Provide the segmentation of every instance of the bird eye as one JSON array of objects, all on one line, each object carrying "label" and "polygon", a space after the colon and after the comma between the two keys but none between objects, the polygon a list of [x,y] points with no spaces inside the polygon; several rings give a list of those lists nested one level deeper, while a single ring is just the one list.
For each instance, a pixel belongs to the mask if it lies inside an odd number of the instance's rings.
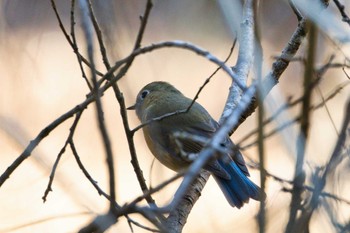
[{"label": "bird eye", "polygon": [[148,90],[144,90],[140,95],[141,99],[144,99],[149,93],[149,91]]}]

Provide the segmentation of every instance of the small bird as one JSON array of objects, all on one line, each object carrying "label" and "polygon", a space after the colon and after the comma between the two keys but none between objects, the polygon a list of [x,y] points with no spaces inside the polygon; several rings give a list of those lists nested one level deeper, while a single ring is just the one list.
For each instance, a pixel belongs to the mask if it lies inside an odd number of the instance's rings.
[{"label": "small bird", "polygon": [[[190,166],[191,162],[183,153],[194,154],[198,154],[205,145],[197,140],[191,140],[191,138],[176,138],[173,134],[184,132],[190,135],[197,135],[209,139],[213,136],[219,125],[199,103],[195,102],[188,112],[172,115],[164,118],[161,116],[186,109],[191,105],[192,99],[186,97],[178,90],[173,86],[166,82],[159,81],[150,83],[141,89],[137,96],[136,104],[127,109],[135,111],[141,123],[148,123],[143,127],[143,131],[146,142],[150,150],[157,159],[165,166],[177,172],[182,171]],[[257,200],[261,198],[265,198],[265,194],[248,178],[249,173],[241,153],[237,150],[232,150],[235,146],[228,136],[222,144],[227,149],[227,153],[210,160],[204,169],[211,173],[221,189],[230,205],[234,207],[241,208],[243,204],[248,202],[250,198]],[[151,120],[160,116],[163,119],[157,120]]]}]

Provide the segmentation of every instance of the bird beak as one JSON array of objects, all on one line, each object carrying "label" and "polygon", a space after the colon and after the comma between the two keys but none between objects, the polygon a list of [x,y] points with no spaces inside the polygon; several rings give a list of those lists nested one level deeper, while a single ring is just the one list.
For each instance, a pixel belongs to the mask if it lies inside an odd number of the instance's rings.
[{"label": "bird beak", "polygon": [[127,108],[127,110],[135,110],[136,108],[136,104],[133,105]]}]

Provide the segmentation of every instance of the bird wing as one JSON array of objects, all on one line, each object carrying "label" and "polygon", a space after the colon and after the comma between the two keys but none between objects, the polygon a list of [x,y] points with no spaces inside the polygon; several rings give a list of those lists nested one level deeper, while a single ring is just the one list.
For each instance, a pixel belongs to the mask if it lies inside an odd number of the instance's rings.
[{"label": "bird wing", "polygon": [[[161,130],[161,132],[156,134],[166,136],[166,139],[158,141],[165,150],[177,160],[181,159],[179,153],[179,149],[187,153],[199,153],[205,145],[204,144],[189,138],[176,138],[177,142],[180,142],[182,148],[177,148],[180,146],[175,142],[174,137],[175,130],[178,132],[184,132],[210,139],[213,135],[219,126],[219,125],[200,104],[195,103],[191,109],[192,114],[185,113],[165,118],[159,122],[155,122],[151,124],[151,127],[158,124],[157,128]],[[230,175],[222,167],[217,160],[213,160],[204,168],[207,170],[220,177],[226,179],[230,179]],[[234,156],[230,157],[234,160],[245,175],[250,176],[241,153],[237,150]],[[223,143],[229,149],[236,148],[228,136]],[[172,104],[177,107],[174,111],[177,109],[183,109],[184,107],[178,107],[176,103]],[[197,117],[193,118],[193,113]],[[189,105],[186,102],[186,107]],[[174,130],[174,124],[176,127]],[[156,113],[161,115],[160,113]],[[229,156],[228,152],[227,156]]]}]

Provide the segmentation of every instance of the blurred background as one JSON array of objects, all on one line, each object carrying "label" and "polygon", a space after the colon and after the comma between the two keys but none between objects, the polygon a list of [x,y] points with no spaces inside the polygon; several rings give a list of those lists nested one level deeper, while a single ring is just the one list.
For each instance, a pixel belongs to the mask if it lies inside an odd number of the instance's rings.
[{"label": "blurred background", "polygon": [[[75,54],[63,35],[49,1],[35,0],[1,0],[0,5],[0,88],[0,174],[21,154],[28,144],[40,131],[54,120],[84,100],[89,91],[82,77]],[[95,216],[106,211],[108,203],[91,185],[78,167],[71,152],[68,148],[58,166],[55,179],[47,200],[44,204],[42,198],[48,182],[52,166],[68,135],[73,119],[69,119],[42,141],[32,154],[12,175],[0,189],[0,232],[75,232]],[[147,25],[142,45],[169,40],[184,40],[200,46],[223,60],[227,57],[234,38],[216,1],[207,0],[187,1],[156,0]],[[193,97],[206,79],[217,67],[205,59],[186,50],[167,48],[137,57],[127,74],[119,83],[128,105],[132,105],[139,90],[147,83],[158,80],[169,81],[189,97]],[[184,232],[257,232],[256,218],[259,202],[252,201],[239,210],[229,206],[215,182],[210,179],[188,219]],[[133,47],[146,1],[136,0],[94,1],[94,8],[105,38],[106,46],[111,63],[127,56]],[[112,143],[115,160],[117,201],[120,205],[130,201],[142,194],[133,170],[117,102],[112,91],[108,90],[102,98],[106,122]],[[265,0],[261,6],[261,32],[265,67],[267,71],[288,41],[297,25],[297,19],[286,2],[277,0]],[[95,108],[92,103],[83,114],[74,138],[82,162],[102,189],[108,192],[108,177],[103,146],[97,125]],[[313,113],[306,158],[306,171],[311,172],[328,161],[337,139],[337,134],[324,107]],[[294,173],[293,137],[287,140],[278,134],[266,140],[266,165],[269,172],[283,179],[292,180]],[[267,188],[268,232],[283,232],[288,217],[291,194],[282,190],[286,185],[268,178]],[[231,81],[225,73],[219,72],[201,94],[198,101],[218,120],[222,112]],[[146,146],[140,130],[134,138],[140,163],[147,181],[151,186],[155,186],[175,174],[156,161],[151,169],[153,157]],[[274,99],[284,100],[291,96],[295,99],[302,94],[303,66],[297,61],[289,66],[269,99]],[[320,34],[317,55],[317,65],[325,64],[333,53],[336,61],[343,62],[349,50],[344,44],[339,50],[325,35]],[[338,85],[349,80],[340,68],[327,71],[319,86],[320,92],[314,92],[313,101],[318,104],[322,99],[321,92],[326,96]],[[338,131],[344,115],[344,108],[350,92],[348,85],[326,104]],[[312,232],[335,232],[326,209],[321,208],[313,217]],[[349,169],[343,169],[334,179],[333,186],[329,191],[347,199],[350,185],[344,181],[349,174]],[[231,138],[237,142],[257,127],[254,114],[245,121]],[[178,181],[153,196],[159,205],[168,203],[178,186]],[[65,27],[69,32],[70,1],[56,1],[57,8]],[[350,206],[340,202],[333,211],[340,222],[349,221]],[[131,232],[125,218],[121,218],[108,232]],[[85,45],[77,13],[76,31],[80,51],[85,54]],[[256,162],[258,157],[256,147],[250,147],[242,153]],[[136,127],[139,123],[134,112],[128,112],[131,127]],[[97,70],[105,72],[98,49],[96,49]],[[259,185],[258,170],[250,169],[252,180]],[[228,63],[233,66],[236,62],[238,45]],[[288,110],[287,118],[298,114],[300,107]],[[298,132],[298,125],[293,125],[287,132]],[[143,223],[144,219],[132,214],[133,219]],[[134,226],[135,233],[146,231]],[[243,141],[242,146],[255,140],[256,136],[249,141]],[[267,115],[273,115],[273,109],[269,108]],[[303,57],[304,47],[297,53]],[[341,21],[339,15],[339,25],[346,27]],[[276,128],[273,124],[266,129]]]}]

